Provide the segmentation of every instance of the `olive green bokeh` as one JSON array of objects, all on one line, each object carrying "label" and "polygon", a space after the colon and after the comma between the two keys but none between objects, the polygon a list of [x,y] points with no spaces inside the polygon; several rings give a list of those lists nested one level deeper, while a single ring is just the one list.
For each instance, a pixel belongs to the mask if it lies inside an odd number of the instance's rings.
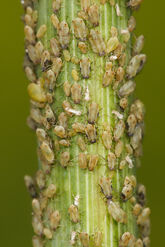
[{"label": "olive green bokeh", "polygon": [[[21,15],[23,11],[19,1],[14,0],[12,1],[2,1],[0,5],[1,10],[0,21],[1,25],[0,38],[1,59],[0,72],[0,92],[2,93],[0,99],[1,119],[0,133],[1,131],[0,158],[1,169],[0,172],[0,193],[1,197],[0,218],[0,232],[1,237],[0,242],[1,246],[22,246],[27,247],[31,246],[31,238],[32,234],[31,221],[31,202],[24,185],[23,178],[24,174],[34,174],[37,167],[36,144],[35,135],[30,131],[26,125],[26,120],[29,110],[29,102],[26,88],[28,84],[22,69],[22,65],[24,50],[24,46],[23,25],[21,21]],[[164,192],[165,188],[165,166],[164,162],[165,132],[164,128],[165,116],[164,105],[165,107],[165,84],[164,80],[165,74],[164,62],[165,56],[164,48],[165,34],[163,27],[165,2],[162,0],[156,3],[145,0],[139,12],[135,14],[137,18],[137,27],[136,31],[137,35],[144,34],[146,39],[144,52],[147,53],[148,61],[142,73],[136,78],[137,86],[137,95],[145,104],[147,111],[145,122],[146,124],[146,132],[144,142],[144,155],[142,161],[142,166],[138,172],[138,180],[147,186],[148,201],[152,211],[152,242],[151,247],[163,246],[164,240],[164,224],[165,220],[164,216],[165,200]]]}]

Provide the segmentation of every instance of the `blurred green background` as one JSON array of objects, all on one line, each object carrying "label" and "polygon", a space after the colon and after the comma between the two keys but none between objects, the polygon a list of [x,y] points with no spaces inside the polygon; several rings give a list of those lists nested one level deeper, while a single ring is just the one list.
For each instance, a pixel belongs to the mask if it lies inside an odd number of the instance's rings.
[{"label": "blurred green background", "polygon": [[[37,167],[36,146],[36,142],[34,134],[30,131],[26,125],[26,120],[29,110],[29,102],[26,89],[28,83],[22,70],[22,65],[24,50],[24,45],[23,26],[20,17],[23,12],[19,1],[15,0],[11,1],[1,1],[0,28],[0,81],[0,92],[2,93],[0,97],[0,109],[1,113],[0,126],[0,196],[1,200],[0,209],[0,231],[1,235],[0,246],[22,246],[27,247],[31,246],[32,229],[31,224],[31,202],[24,185],[23,178],[24,174],[34,174]],[[148,57],[148,61],[142,74],[137,77],[137,95],[145,104],[147,110],[146,119],[146,133],[144,143],[144,156],[142,160],[142,166],[138,172],[138,179],[146,185],[148,194],[148,201],[152,211],[152,234],[151,238],[152,242],[151,247],[163,246],[164,240],[164,224],[165,220],[164,216],[165,206],[165,165],[164,161],[165,153],[165,72],[164,64],[165,56],[164,48],[165,40],[165,33],[163,29],[165,1],[161,0],[156,2],[145,0],[140,11],[135,14],[137,18],[137,25],[136,34],[144,33],[146,39],[144,52],[146,52]]]}]

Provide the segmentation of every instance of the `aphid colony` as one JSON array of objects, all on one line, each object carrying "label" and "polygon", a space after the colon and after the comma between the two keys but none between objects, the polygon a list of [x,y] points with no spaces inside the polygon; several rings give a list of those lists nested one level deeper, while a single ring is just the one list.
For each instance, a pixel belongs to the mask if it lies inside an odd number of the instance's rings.
[{"label": "aphid colony", "polygon": [[[129,96],[134,92],[136,85],[134,78],[142,69],[146,61],[146,54],[141,54],[144,44],[144,36],[140,35],[133,44],[132,56],[126,64],[126,50],[129,45],[130,36],[136,26],[136,20],[132,15],[129,19],[127,28],[120,30],[113,26],[111,27],[109,40],[105,40],[97,27],[100,23],[100,9],[98,4],[92,4],[90,0],[81,0],[81,9],[71,23],[59,20],[59,13],[62,6],[62,0],[53,0],[50,21],[56,33],[49,41],[50,48],[45,50],[43,38],[49,30],[44,23],[37,27],[38,11],[33,9],[33,3],[29,0],[24,1],[25,13],[24,19],[25,25],[24,29],[26,49],[24,68],[27,77],[30,82],[27,89],[31,100],[31,109],[28,123],[32,129],[35,129],[38,141],[38,155],[42,165],[42,169],[38,170],[35,179],[25,175],[25,184],[32,198],[32,207],[33,211],[32,222],[35,235],[32,240],[34,247],[43,247],[46,239],[51,240],[55,231],[60,227],[61,217],[60,209],[48,209],[49,201],[58,195],[58,188],[53,183],[48,185],[46,177],[51,173],[51,168],[56,161],[66,170],[72,162],[72,157],[69,149],[72,144],[72,137],[76,137],[79,152],[76,158],[76,162],[80,169],[92,172],[100,165],[100,155],[88,152],[88,145],[100,142],[106,150],[105,162],[109,172],[121,171],[128,165],[129,170],[133,168],[135,160],[141,156],[144,127],[143,123],[145,110],[142,102],[137,99],[130,105]],[[132,214],[136,219],[142,239],[136,239],[134,235],[128,232],[123,233],[119,241],[119,247],[133,246],[138,247],[149,247],[150,222],[149,218],[150,209],[145,207],[146,197],[145,187],[141,184],[136,188],[136,179],[134,175],[125,176],[119,196],[122,205],[116,200],[111,176],[101,176],[98,183],[109,213],[117,223],[127,224],[127,215],[121,206],[129,201],[132,205]],[[96,56],[104,57],[105,64],[101,83],[103,88],[111,87],[114,91],[119,100],[119,104],[111,112],[116,124],[113,129],[107,122],[101,128],[98,124],[98,119],[101,114],[101,106],[96,102],[91,100],[88,86],[82,85],[81,80],[89,80],[92,74],[92,60],[87,56],[89,49]],[[59,76],[66,63],[74,65],[70,73],[72,80],[67,80],[61,83],[65,98],[62,103],[61,111],[57,113],[53,108],[54,94]],[[102,247],[102,232],[96,231],[92,236],[85,232],[72,231],[69,240],[71,245],[75,245],[78,239],[83,246],[88,247],[92,238],[94,247]],[[81,216],[79,208],[80,196],[76,195],[72,204],[68,208],[68,215],[70,222],[74,224],[81,223]],[[100,0],[101,4],[109,3],[115,9],[117,18],[123,17],[119,4],[114,0]],[[73,37],[76,39],[81,58],[71,55],[70,46]],[[143,0],[129,0],[126,6],[137,10]],[[77,120],[85,114],[78,108],[86,101],[87,115],[84,122]],[[39,79],[35,72],[38,65],[40,65],[42,75]],[[48,211],[49,225],[43,221],[43,214]],[[127,144],[122,140],[127,134]],[[133,196],[137,189],[137,200]],[[53,139],[49,134],[50,130],[53,134]],[[70,126],[70,119],[75,119]]]}]

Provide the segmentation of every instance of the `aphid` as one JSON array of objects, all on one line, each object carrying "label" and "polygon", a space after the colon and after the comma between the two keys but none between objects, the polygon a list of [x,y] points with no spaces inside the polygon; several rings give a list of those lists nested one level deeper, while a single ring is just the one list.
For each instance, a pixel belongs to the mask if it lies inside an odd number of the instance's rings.
[{"label": "aphid", "polygon": [[99,25],[99,9],[97,5],[91,5],[87,10],[89,20],[93,25],[95,27]]},{"label": "aphid", "polygon": [[36,235],[41,236],[43,232],[43,225],[40,217],[39,217],[35,215],[33,215],[32,219],[32,223],[33,229]]},{"label": "aphid", "polygon": [[129,41],[130,37],[130,33],[128,29],[123,29],[121,30],[121,34],[123,41],[123,42],[127,43]]},{"label": "aphid", "polygon": [[74,199],[74,204],[77,208],[79,206],[80,196],[78,195],[76,195]]},{"label": "aphid", "polygon": [[77,133],[85,133],[85,125],[81,123],[75,122],[77,123],[72,124],[72,126],[73,130]]},{"label": "aphid", "polygon": [[136,76],[142,69],[146,61],[146,55],[144,54],[137,54],[139,55],[135,55],[134,58],[133,56],[129,63],[129,66],[128,64],[126,71],[127,75],[127,79],[128,77],[129,79]]},{"label": "aphid", "polygon": [[86,12],[82,10],[83,11],[79,11],[77,14],[78,17],[82,19],[87,21],[88,20],[88,16]]},{"label": "aphid", "polygon": [[54,12],[60,11],[59,10],[61,7],[62,0],[53,0],[52,3],[52,7]]},{"label": "aphid", "polygon": [[33,11],[32,7],[29,6],[27,7],[25,13],[26,11],[26,14],[32,15]]},{"label": "aphid", "polygon": [[138,124],[135,128],[133,135],[130,139],[130,143],[134,150],[139,147],[140,143],[142,139],[142,133],[143,135],[142,131],[142,127],[139,125]]},{"label": "aphid", "polygon": [[34,181],[31,176],[26,175],[25,177],[24,175],[24,179],[25,185],[28,191],[32,198],[36,198],[37,196],[36,188],[35,185]]},{"label": "aphid", "polygon": [[94,124],[96,121],[99,114],[99,106],[96,102],[92,102],[89,106],[88,111],[88,122],[92,124]]},{"label": "aphid", "polygon": [[65,138],[66,136],[66,132],[63,126],[55,126],[54,131],[54,132],[57,136],[61,138]]},{"label": "aphid", "polygon": [[131,176],[131,177],[126,176],[125,180],[124,181],[124,185],[122,189],[121,196],[123,200],[123,201],[127,201],[132,195],[134,188],[136,185],[136,181],[134,181],[134,177]]},{"label": "aphid", "polygon": [[66,110],[68,113],[76,115],[77,116],[79,116],[83,113],[81,111],[70,108],[67,107]]},{"label": "aphid", "polygon": [[106,149],[110,150],[112,145],[112,135],[110,131],[108,131],[104,130],[102,134],[102,138],[103,144],[104,145]]},{"label": "aphid", "polygon": [[37,32],[36,37],[39,39],[41,39],[45,34],[47,30],[47,26],[44,24],[40,26]]},{"label": "aphid", "polygon": [[131,0],[127,3],[127,7],[128,6],[133,9],[137,9],[139,7],[143,0]]},{"label": "aphid", "polygon": [[129,232],[125,232],[121,237],[119,243],[119,247],[133,247],[135,243],[136,239],[135,239],[134,235]]},{"label": "aphid", "polygon": [[121,13],[120,9],[119,4],[116,4],[115,7],[117,16],[123,16]]},{"label": "aphid", "polygon": [[76,241],[77,232],[73,231],[72,230],[71,235],[70,244],[73,245],[75,245]]},{"label": "aphid", "polygon": [[128,96],[132,93],[134,92],[136,86],[135,82],[134,82],[131,80],[128,81],[122,85],[118,92],[118,94],[120,98]]},{"label": "aphid", "polygon": [[37,236],[33,236],[32,241],[32,243],[33,247],[43,247],[43,242],[41,238]]},{"label": "aphid", "polygon": [[35,46],[35,51],[38,61],[42,60],[41,59],[42,54],[44,50],[44,47],[41,41],[38,41]]},{"label": "aphid", "polygon": [[137,122],[137,120],[134,114],[130,114],[127,119],[128,131],[127,131],[129,136],[132,136],[134,132]]},{"label": "aphid", "polygon": [[111,37],[107,42],[107,52],[108,54],[113,51],[118,47],[119,43],[119,41],[117,37],[115,36],[116,37]]},{"label": "aphid", "polygon": [[48,198],[53,198],[56,193],[57,189],[55,185],[54,184],[50,184],[46,189],[44,192],[44,196]]},{"label": "aphid", "polygon": [[73,204],[69,207],[68,212],[70,216],[70,220],[74,222],[74,223],[78,223],[79,221],[79,213],[78,208],[74,205]]},{"label": "aphid", "polygon": [[65,61],[68,62],[71,60],[70,52],[69,51],[65,49],[64,51],[63,49],[63,53]]},{"label": "aphid", "polygon": [[31,15],[27,14],[25,14],[24,18],[25,24],[33,28],[34,27],[34,23]]},{"label": "aphid", "polygon": [[120,106],[124,111],[126,109],[128,105],[128,101],[127,98],[123,97],[125,98],[121,98],[120,101]]},{"label": "aphid", "polygon": [[70,32],[68,24],[64,21],[62,21],[59,26],[58,35],[59,33],[59,41],[61,45],[62,49],[66,49],[68,47],[70,40]]},{"label": "aphid", "polygon": [[68,123],[68,118],[66,114],[67,113],[61,112],[58,117],[58,121],[59,125],[63,127],[65,129],[67,129]]},{"label": "aphid", "polygon": [[96,167],[99,160],[99,156],[96,154],[92,154],[89,156],[88,169],[91,171],[93,171],[95,167]]},{"label": "aphid", "polygon": [[84,247],[89,247],[89,237],[88,233],[84,232],[81,232],[79,235],[80,240],[83,246]]},{"label": "aphid", "polygon": [[34,214],[40,217],[41,215],[41,211],[40,204],[39,200],[35,198],[35,199],[32,200],[32,207]]},{"label": "aphid", "polygon": [[58,39],[52,38],[50,41],[50,45],[52,52],[55,57],[59,57],[60,55],[60,46],[58,41],[56,40]]},{"label": "aphid", "polygon": [[42,118],[40,110],[37,108],[31,108],[30,112],[30,116],[37,124],[41,124],[42,122]]},{"label": "aphid", "polygon": [[106,70],[104,74],[102,83],[103,87],[107,87],[107,86],[111,85],[114,78],[114,71],[111,69],[107,69],[109,70]]},{"label": "aphid", "polygon": [[71,62],[74,64],[79,64],[79,60],[78,57],[74,56],[71,58]]},{"label": "aphid", "polygon": [[34,72],[31,68],[27,66],[26,68],[25,66],[25,72],[27,77],[29,81],[34,82],[36,81],[36,76]]},{"label": "aphid", "polygon": [[143,240],[143,246],[146,247],[150,247],[150,241],[149,237],[145,237]]},{"label": "aphid", "polygon": [[78,163],[80,168],[85,169],[87,168],[87,155],[84,153],[79,153],[78,158]]},{"label": "aphid", "polygon": [[45,88],[47,88],[50,93],[52,93],[55,86],[55,82],[56,80],[54,72],[50,69],[46,71],[45,76]]},{"label": "aphid", "polygon": [[115,125],[114,132],[114,140],[117,141],[122,137],[125,129],[125,124],[123,120],[119,120],[117,124]]},{"label": "aphid", "polygon": [[143,247],[143,242],[140,238],[138,239],[137,240],[135,244],[135,247]]},{"label": "aphid", "polygon": [[146,221],[146,219],[147,221],[149,217],[151,213],[151,212],[150,208],[144,208],[140,215],[138,216],[137,223],[139,225],[144,225]]},{"label": "aphid", "polygon": [[47,50],[43,51],[43,52],[41,56],[41,62],[42,70],[43,72],[48,70],[50,67],[52,63],[51,60],[50,54],[48,50]]},{"label": "aphid", "polygon": [[107,1],[108,0],[100,0],[100,3],[104,5]]},{"label": "aphid", "polygon": [[55,210],[52,214],[51,212],[50,219],[50,225],[52,230],[56,230],[59,226],[61,218],[60,214],[58,210]]},{"label": "aphid", "polygon": [[115,110],[113,110],[112,113],[113,114],[119,119],[121,119],[119,120],[123,119],[123,115],[117,111]]},{"label": "aphid", "polygon": [[101,188],[102,192],[105,196],[107,199],[112,199],[112,181],[110,177],[102,177],[99,182],[99,184]]},{"label": "aphid", "polygon": [[62,106],[67,115],[72,116],[73,114],[74,113],[69,110],[73,110],[73,108],[72,108],[70,103],[67,101],[63,101]]},{"label": "aphid", "polygon": [[54,153],[50,146],[49,145],[45,140],[40,146],[41,151],[44,157],[49,163],[53,163],[54,161]]},{"label": "aphid", "polygon": [[119,64],[122,68],[126,63],[126,53],[124,53],[120,55],[119,60]]},{"label": "aphid", "polygon": [[85,128],[85,132],[90,143],[95,143],[96,141],[96,137],[97,133],[94,125],[88,124],[87,124]]},{"label": "aphid", "polygon": [[68,151],[64,151],[66,152],[61,153],[60,158],[60,163],[62,167],[67,167],[70,160],[70,153]]},{"label": "aphid", "polygon": [[34,44],[35,42],[35,35],[33,30],[30,26],[26,25],[25,24],[24,30],[25,38],[29,43]]},{"label": "aphid", "polygon": [[91,29],[89,37],[89,39],[92,49],[94,53],[98,53],[100,57],[101,56],[104,56],[106,52],[106,46],[104,41],[99,31],[97,30]]},{"label": "aphid", "polygon": [[100,247],[102,244],[103,235],[102,232],[98,231],[99,232],[95,232],[94,237],[94,246],[96,247]]},{"label": "aphid", "polygon": [[43,233],[47,239],[52,239],[53,236],[51,230],[48,228],[44,228],[43,231]]},{"label": "aphid", "polygon": [[55,123],[55,118],[54,113],[51,108],[49,104],[48,103],[45,107],[44,115],[43,120],[43,125],[48,129],[50,129]]},{"label": "aphid", "polygon": [[133,55],[141,54],[139,53],[142,51],[144,44],[144,37],[145,36],[141,35],[136,39],[136,41],[133,47]]},{"label": "aphid", "polygon": [[123,150],[123,142],[120,140],[116,143],[115,148],[115,154],[117,158],[119,158]]},{"label": "aphid", "polygon": [[126,160],[121,160],[120,164],[119,165],[119,169],[121,170],[125,168],[126,164]]},{"label": "aphid", "polygon": [[38,20],[38,11],[36,10],[34,10],[32,14],[32,19],[34,23],[35,24],[36,24]]},{"label": "aphid", "polygon": [[51,17],[51,21],[55,29],[57,29],[57,33],[58,32],[60,24],[60,22],[58,18],[55,14],[52,14]]},{"label": "aphid", "polygon": [[78,47],[83,54],[86,54],[87,52],[87,45],[83,42],[79,42],[78,45]]},{"label": "aphid", "polygon": [[91,0],[81,0],[81,9],[85,11],[89,8],[91,3],[90,4]]},{"label": "aphid", "polygon": [[85,94],[85,98],[84,96],[85,101],[89,101],[90,99],[90,95],[88,85],[86,87]]},{"label": "aphid", "polygon": [[136,203],[133,208],[133,213],[136,217],[137,216],[141,213],[142,209],[142,206],[138,203]]},{"label": "aphid", "polygon": [[136,199],[133,195],[129,200],[131,204],[135,205],[134,204],[136,203]]},{"label": "aphid", "polygon": [[145,112],[144,104],[139,100],[137,100],[139,99],[135,100],[135,102],[131,105],[130,112],[135,115],[138,122],[142,122],[144,118]]},{"label": "aphid", "polygon": [[81,85],[77,84],[79,83],[74,83],[71,88],[71,94],[72,100],[73,100],[75,104],[80,104],[80,103],[82,96],[82,90]]},{"label": "aphid", "polygon": [[144,185],[140,184],[138,187],[137,192],[137,201],[138,201],[140,205],[144,206],[146,201],[146,189]]},{"label": "aphid", "polygon": [[122,68],[124,67],[118,67],[117,71],[116,72],[116,79],[119,83],[123,81],[125,73],[124,69]]},{"label": "aphid", "polygon": [[69,97],[71,93],[71,86],[70,82],[66,81],[65,81],[63,85],[63,88],[66,96]]},{"label": "aphid", "polygon": [[77,81],[79,80],[79,76],[77,70],[73,69],[71,73],[74,80]]},{"label": "aphid", "polygon": [[62,66],[62,62],[61,58],[57,57],[55,58],[53,58],[52,61],[52,70],[54,73],[56,78],[57,78],[61,70]]},{"label": "aphid", "polygon": [[114,153],[110,152],[107,157],[108,166],[110,170],[111,171],[115,170],[116,166],[116,157]]},{"label": "aphid", "polygon": [[85,151],[86,149],[86,145],[84,139],[82,137],[78,137],[77,142],[78,145],[81,150],[81,151]]},{"label": "aphid", "polygon": [[36,173],[36,178],[35,176],[36,182],[36,183],[39,189],[41,190],[45,188],[46,182],[46,178],[44,172],[42,170],[38,170]]},{"label": "aphid", "polygon": [[89,58],[85,57],[81,59],[80,62],[80,67],[81,73],[84,79],[88,79],[90,74],[91,67]]},{"label": "aphid", "polygon": [[131,32],[135,29],[136,25],[136,20],[134,16],[131,16],[128,21],[128,28],[129,32]]},{"label": "aphid", "polygon": [[112,201],[113,200],[108,200],[108,210],[110,214],[113,218],[116,221],[120,223],[124,223],[124,225],[127,221],[127,216],[123,209],[121,208],[120,207],[117,203]]},{"label": "aphid", "polygon": [[69,140],[67,140],[63,139],[59,141],[59,144],[65,147],[69,147],[70,145],[70,144]]},{"label": "aphid", "polygon": [[127,144],[125,145],[126,151],[129,155],[133,154],[133,150],[130,144]]},{"label": "aphid", "polygon": [[36,53],[36,49],[35,46],[31,45],[28,45],[27,48],[26,53],[27,51],[28,56],[35,66],[36,65],[40,62],[39,61],[38,57]]},{"label": "aphid", "polygon": [[78,18],[75,18],[72,22],[74,30],[74,35],[75,33],[76,38],[80,39],[81,41],[85,41],[88,33],[88,31],[87,27],[86,27],[84,22],[83,19],[76,17]]}]

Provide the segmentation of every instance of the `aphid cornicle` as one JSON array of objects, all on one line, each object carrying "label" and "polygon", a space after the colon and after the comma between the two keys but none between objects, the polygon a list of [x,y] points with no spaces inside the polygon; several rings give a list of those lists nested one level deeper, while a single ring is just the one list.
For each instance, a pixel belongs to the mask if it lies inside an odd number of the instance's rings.
[{"label": "aphid cornicle", "polygon": [[69,151],[64,151],[66,152],[61,153],[60,158],[60,163],[62,167],[67,167],[70,160],[70,155]]},{"label": "aphid cornicle", "polygon": [[54,12],[57,12],[61,7],[62,0],[53,0],[52,3],[52,7]]},{"label": "aphid cornicle", "polygon": [[96,141],[96,136],[97,134],[95,126],[91,124],[87,124],[85,128],[85,132],[90,143],[95,143]]},{"label": "aphid cornicle", "polygon": [[68,211],[68,212],[70,216],[70,220],[74,222],[74,223],[78,223],[79,221],[79,214],[78,207],[76,207],[76,206],[72,204],[69,208]]},{"label": "aphid cornicle", "polygon": [[93,52],[99,54],[99,56],[104,56],[106,52],[106,46],[101,34],[98,30],[91,29],[89,37],[89,39]]},{"label": "aphid cornicle", "polygon": [[96,26],[95,27],[99,25],[99,9],[97,5],[91,5],[87,10],[89,21],[94,25],[92,26]]},{"label": "aphid cornicle", "polygon": [[135,243],[136,239],[135,239],[134,235],[129,232],[125,232],[121,237],[119,243],[119,247],[133,247]]},{"label": "aphid cornicle", "polygon": [[80,168],[85,169],[87,168],[87,155],[84,153],[79,153],[78,158],[78,163]]},{"label": "aphid cornicle", "polygon": [[60,127],[61,126],[65,129],[67,129],[68,123],[68,118],[65,112],[61,112],[58,117],[58,122]]},{"label": "aphid cornicle", "polygon": [[81,150],[81,151],[85,151],[86,149],[86,145],[84,139],[80,136],[79,138],[78,136],[77,143],[78,145]]},{"label": "aphid cornicle", "polygon": [[45,34],[47,30],[47,26],[44,24],[42,25],[41,25],[37,31],[36,37],[39,39],[41,39]]},{"label": "aphid cornicle", "polygon": [[99,156],[96,154],[91,154],[89,157],[88,165],[88,169],[91,171],[93,171],[95,167],[96,167],[99,160]]},{"label": "aphid cornicle", "polygon": [[54,184],[50,184],[45,190],[43,193],[44,196],[48,198],[53,198],[56,193],[57,189],[55,185]]},{"label": "aphid cornicle", "polygon": [[89,106],[88,111],[88,122],[92,124],[94,124],[96,121],[99,114],[99,106],[96,102],[92,102]]},{"label": "aphid cornicle", "polygon": [[127,221],[127,216],[124,210],[121,208],[120,207],[117,203],[118,202],[113,202],[112,200],[108,200],[108,210],[110,214],[113,218],[116,221],[120,223],[124,223],[124,225]]},{"label": "aphid cornicle", "polygon": [[25,24],[24,30],[25,38],[29,43],[34,44],[35,44],[35,35],[33,30],[30,26],[26,25]]},{"label": "aphid cornicle", "polygon": [[119,142],[118,140],[115,146],[115,154],[117,158],[119,158],[123,150],[123,145],[124,147],[123,141],[119,140]]},{"label": "aphid cornicle", "polygon": [[26,175],[25,177],[24,175],[24,179],[25,185],[28,191],[32,198],[36,198],[37,197],[37,193],[34,181],[31,176]]},{"label": "aphid cornicle", "polygon": [[135,128],[134,132],[130,139],[130,143],[134,150],[138,148],[142,140],[143,134],[142,127],[139,125],[138,124]]},{"label": "aphid cornicle", "polygon": [[107,157],[108,166],[110,170],[111,171],[115,170],[116,166],[116,157],[114,153],[110,152],[109,153]]},{"label": "aphid cornicle", "polygon": [[55,126],[54,131],[54,132],[57,136],[61,138],[65,138],[66,136],[66,132],[63,126]]},{"label": "aphid cornicle", "polygon": [[112,181],[110,177],[102,177],[99,182],[99,184],[101,188],[102,192],[105,196],[107,199],[112,199]]},{"label": "aphid cornicle", "polygon": [[89,237],[88,233],[84,232],[81,232],[79,235],[80,240],[83,246],[84,247],[89,247]]},{"label": "aphid cornicle", "polygon": [[144,44],[144,37],[145,36],[141,35],[136,39],[134,46],[133,47],[133,55],[137,55],[138,54],[142,51]]},{"label": "aphid cornicle", "polygon": [[43,247],[44,244],[43,243],[42,239],[38,236],[33,236],[32,241],[32,243],[33,247]]},{"label": "aphid cornicle", "polygon": [[91,65],[89,58],[85,57],[81,59],[80,62],[80,67],[81,73],[84,79],[88,79],[90,74],[91,67],[90,63]]},{"label": "aphid cornicle", "polygon": [[39,200],[35,198],[35,199],[32,200],[32,207],[34,214],[40,217],[41,215],[41,209]]},{"label": "aphid cornicle", "polygon": [[96,247],[100,247],[102,244],[103,235],[102,232],[98,231],[99,232],[95,232],[94,237],[94,246]]},{"label": "aphid cornicle", "polygon": [[72,124],[72,126],[73,130],[77,133],[85,133],[85,125],[81,123],[75,122],[77,123]]},{"label": "aphid cornicle", "polygon": [[54,27],[57,31],[58,33],[60,22],[58,18],[55,14],[52,14],[51,17],[51,21]]},{"label": "aphid cornicle", "polygon": [[136,86],[135,82],[134,82],[131,80],[128,81],[121,86],[118,92],[118,94],[120,98],[128,96],[132,93],[134,92]]},{"label": "aphid cornicle", "polygon": [[103,145],[104,145],[106,149],[110,150],[112,145],[112,135],[110,131],[104,130],[102,134],[102,139]]},{"label": "aphid cornicle", "polygon": [[133,215],[137,216],[141,213],[142,209],[142,206],[138,203],[136,203],[133,208],[133,212],[132,210],[133,214]]},{"label": "aphid cornicle", "polygon": [[84,22],[83,19],[82,19],[78,17],[76,18],[72,21],[72,22],[74,30],[74,35],[75,33],[76,38],[80,39],[81,41],[85,41],[88,33],[88,31],[87,27],[86,27]]},{"label": "aphid cornicle", "polygon": [[50,146],[47,142],[48,141],[44,141],[40,146],[41,151],[44,157],[49,163],[53,163],[54,161],[54,153]]},{"label": "aphid cornicle", "polygon": [[117,124],[115,125],[114,132],[114,140],[117,141],[122,137],[125,129],[125,124],[123,120],[119,120]]},{"label": "aphid cornicle", "polygon": [[78,45],[78,47],[82,53],[85,53],[83,54],[87,53],[87,45],[83,42],[79,42]]},{"label": "aphid cornicle", "polygon": [[55,210],[52,214],[51,212],[50,219],[50,226],[52,230],[56,230],[59,226],[61,218],[60,214],[58,210]]},{"label": "aphid cornicle", "polygon": [[44,228],[43,231],[43,233],[47,239],[52,239],[53,236],[51,230],[48,228]]},{"label": "aphid cornicle", "polygon": [[44,172],[42,170],[38,170],[36,173],[36,178],[35,176],[36,182],[36,183],[39,189],[41,190],[45,188],[46,182],[46,178]]},{"label": "aphid cornicle", "polygon": [[43,224],[41,220],[41,217],[36,216],[38,215],[33,215],[32,220],[32,224],[34,232],[36,235],[41,236],[43,232]]},{"label": "aphid cornicle", "polygon": [[59,28],[58,32],[59,36],[59,41],[61,45],[62,49],[66,49],[68,47],[70,40],[70,32],[68,24],[64,21],[63,21],[59,24]]},{"label": "aphid cornicle", "polygon": [[36,81],[36,76],[33,70],[32,71],[32,67],[31,69],[28,65],[26,68],[25,66],[25,72],[27,77],[29,81],[34,82]]},{"label": "aphid cornicle", "polygon": [[135,28],[136,26],[136,20],[134,16],[131,16],[128,21],[128,29],[131,33]]},{"label": "aphid cornicle", "polygon": [[92,0],[81,0],[81,9],[85,11],[90,7],[91,1]]},{"label": "aphid cornicle", "polygon": [[54,56],[56,57],[60,56],[60,46],[58,41],[56,40],[58,39],[53,38],[50,40],[50,44],[51,50]]},{"label": "aphid cornicle", "polygon": [[80,103],[82,96],[82,89],[80,84],[79,86],[79,84],[75,82],[72,86],[71,89],[71,94],[72,100],[73,100],[75,104],[80,104]]},{"label": "aphid cornicle", "polygon": [[135,55],[134,58],[133,56],[129,63],[126,70],[127,75],[127,79],[128,77],[129,79],[136,76],[142,69],[146,61],[146,55],[144,54],[137,54],[139,55]]}]

